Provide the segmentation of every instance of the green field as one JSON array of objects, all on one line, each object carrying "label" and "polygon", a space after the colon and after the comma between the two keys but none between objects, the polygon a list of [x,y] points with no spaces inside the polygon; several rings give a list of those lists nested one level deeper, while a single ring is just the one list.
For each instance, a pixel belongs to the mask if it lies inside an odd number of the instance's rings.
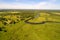
[{"label": "green field", "polygon": [[43,10],[0,10],[0,40],[60,40],[60,12],[57,10],[53,11],[55,10],[48,10],[50,11],[45,10],[47,11]]}]

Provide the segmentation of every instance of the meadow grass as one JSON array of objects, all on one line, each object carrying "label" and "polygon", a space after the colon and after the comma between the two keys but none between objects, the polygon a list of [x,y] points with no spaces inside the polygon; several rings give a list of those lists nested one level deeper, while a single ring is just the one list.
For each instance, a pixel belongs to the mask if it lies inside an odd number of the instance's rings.
[{"label": "meadow grass", "polygon": [[[18,23],[14,24],[10,24],[4,25],[1,21],[0,24],[1,29],[3,27],[6,27],[4,28],[3,29],[3,31],[0,31],[0,40],[60,40],[60,23],[47,22],[43,24],[29,24],[25,22],[24,21],[28,18],[25,18],[25,20],[20,20]],[[49,21],[55,21],[60,22],[60,16],[55,16],[57,15],[53,16],[55,15],[45,14],[47,13],[43,14],[41,12],[41,16],[38,17],[33,19],[29,20],[29,22],[36,22]],[[11,18],[12,20],[16,20],[17,19],[15,15],[15,17],[13,16],[12,15]],[[5,16],[6,19],[6,17],[9,18],[10,16]],[[8,30],[6,31],[8,32],[4,32],[4,30]]]}]

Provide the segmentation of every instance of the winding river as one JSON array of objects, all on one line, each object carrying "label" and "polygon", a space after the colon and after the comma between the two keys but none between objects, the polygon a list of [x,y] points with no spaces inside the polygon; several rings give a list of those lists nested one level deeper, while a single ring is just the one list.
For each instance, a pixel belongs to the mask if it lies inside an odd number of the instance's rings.
[{"label": "winding river", "polygon": [[[30,22],[28,21],[35,18],[32,17],[30,18],[26,20],[25,19],[25,23],[32,24],[40,24],[51,23],[60,23],[60,22],[56,21],[49,21],[37,22]],[[50,14],[53,15],[54,15],[54,14]],[[60,16],[59,14],[58,16]],[[48,14],[49,14],[49,13],[48,12]],[[56,16],[57,15],[55,15],[55,16]]]}]

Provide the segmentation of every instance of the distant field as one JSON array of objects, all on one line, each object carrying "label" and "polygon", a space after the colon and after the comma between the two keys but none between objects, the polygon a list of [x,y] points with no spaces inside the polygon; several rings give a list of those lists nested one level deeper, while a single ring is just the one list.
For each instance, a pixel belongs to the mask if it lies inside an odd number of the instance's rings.
[{"label": "distant field", "polygon": [[57,10],[53,11],[55,10],[50,11],[52,10],[49,11],[45,10],[47,11],[41,10],[43,11],[39,10],[0,10],[0,40],[60,40],[60,12]]}]

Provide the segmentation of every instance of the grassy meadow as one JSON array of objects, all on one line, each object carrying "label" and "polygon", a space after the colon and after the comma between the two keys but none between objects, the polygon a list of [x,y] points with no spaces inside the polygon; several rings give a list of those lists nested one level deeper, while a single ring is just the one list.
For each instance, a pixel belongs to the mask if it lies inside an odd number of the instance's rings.
[{"label": "grassy meadow", "polygon": [[0,40],[60,40],[60,14],[59,10],[0,10]]}]

